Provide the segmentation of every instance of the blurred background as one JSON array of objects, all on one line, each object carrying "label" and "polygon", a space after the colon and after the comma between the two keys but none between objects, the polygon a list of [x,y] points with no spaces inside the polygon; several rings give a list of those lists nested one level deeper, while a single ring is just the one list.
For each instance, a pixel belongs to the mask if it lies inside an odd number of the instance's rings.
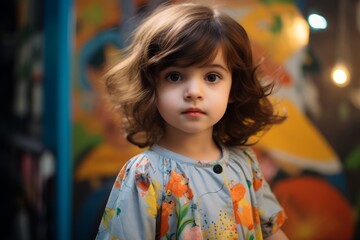
[{"label": "blurred background", "polygon": [[[117,174],[124,163],[132,156],[142,150],[127,143],[120,129],[119,118],[102,99],[103,91],[100,82],[107,65],[121,56],[121,50],[131,41],[130,33],[146,15],[163,2],[175,3],[180,1],[138,0],[20,0],[16,1],[3,1],[1,9],[1,31],[0,52],[1,74],[0,97],[0,181],[2,192],[0,199],[0,239],[94,239],[107,198]],[[254,147],[260,162],[264,175],[288,215],[288,220],[283,229],[291,239],[360,239],[360,96],[360,0],[226,0],[213,2],[220,4],[224,10],[245,27],[251,39],[256,63],[261,63],[261,79],[277,81],[277,88],[272,99],[277,109],[288,113],[288,120],[283,124],[275,127],[265,134]]]}]

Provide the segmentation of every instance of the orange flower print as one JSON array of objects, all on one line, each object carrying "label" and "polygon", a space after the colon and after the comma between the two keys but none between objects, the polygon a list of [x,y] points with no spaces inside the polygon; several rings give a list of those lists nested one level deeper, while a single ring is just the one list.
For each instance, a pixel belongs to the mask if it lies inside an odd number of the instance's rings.
[{"label": "orange flower print", "polygon": [[258,207],[253,207],[253,211],[254,219],[255,224],[260,224],[260,217],[259,212],[257,208]]},{"label": "orange flower print", "polygon": [[241,220],[241,224],[246,227],[250,230],[252,230],[254,227],[254,221],[253,217],[251,204],[249,204],[247,205],[242,207],[240,211],[237,212]]},{"label": "orange flower print", "polygon": [[250,230],[254,228],[254,224],[253,213],[252,205],[248,202],[246,198],[244,198],[246,191],[245,187],[241,184],[240,183],[235,185],[230,189],[230,190],[232,198],[235,217],[235,220],[237,224],[241,224],[246,227]]},{"label": "orange flower print", "polygon": [[147,174],[136,172],[135,174],[136,184],[141,190],[145,192],[148,191],[148,190],[150,186],[150,178]]},{"label": "orange flower print", "polygon": [[136,164],[136,168],[138,168],[142,166],[147,166],[145,165],[149,163],[149,159],[144,157],[145,158],[141,159],[141,161]]},{"label": "orange flower print", "polygon": [[272,228],[272,232],[276,232],[284,223],[287,218],[287,217],[284,211],[280,211],[282,212],[279,212],[275,218],[274,224],[273,224]]},{"label": "orange flower print", "polygon": [[244,196],[246,191],[243,185],[239,183],[240,184],[237,184],[231,188],[230,187],[230,191],[232,198],[233,205],[235,216],[235,220],[238,224],[241,222],[239,214],[239,201],[243,199]]},{"label": "orange flower print", "polygon": [[187,192],[186,191],[185,195],[187,198],[188,199],[192,199],[193,197],[193,193],[192,189],[189,188]]},{"label": "orange flower print", "polygon": [[185,195],[188,199],[191,199],[193,197],[193,193],[191,189],[189,188],[188,183],[188,179],[186,178],[181,174],[174,172],[176,171],[171,171],[170,179],[166,187],[166,191],[168,195],[174,194],[175,196],[179,198]]},{"label": "orange flower print", "polygon": [[263,180],[262,178],[258,176],[256,172],[253,172],[253,177],[254,175],[253,182],[253,186],[255,191],[256,191],[260,188],[261,188],[263,184]]},{"label": "orange flower print", "polygon": [[243,185],[239,183],[240,184],[237,184],[230,189],[230,191],[232,198],[233,202],[237,202],[241,200],[244,196],[246,191],[244,186]]},{"label": "orange flower print", "polygon": [[135,176],[136,184],[142,191],[147,192],[150,186],[150,181],[149,170],[150,162],[148,158],[142,158],[140,162],[136,164],[137,171],[136,169]]},{"label": "orange flower print", "polygon": [[286,214],[282,211],[277,215],[276,220],[276,222],[275,220],[277,226],[280,226],[278,227],[282,226],[287,218]]},{"label": "orange flower print", "polygon": [[121,186],[121,182],[119,178],[116,178],[114,185],[114,188],[120,188]]},{"label": "orange flower print", "polygon": [[114,184],[114,188],[120,188],[121,186],[122,181],[124,177],[126,169],[127,169],[127,164],[125,164],[120,171],[120,172],[117,177]]},{"label": "orange flower print", "polygon": [[160,235],[161,237],[164,236],[167,232],[169,228],[169,226],[168,219],[170,214],[172,214],[172,212],[175,206],[175,202],[164,202],[162,205],[161,218]]}]

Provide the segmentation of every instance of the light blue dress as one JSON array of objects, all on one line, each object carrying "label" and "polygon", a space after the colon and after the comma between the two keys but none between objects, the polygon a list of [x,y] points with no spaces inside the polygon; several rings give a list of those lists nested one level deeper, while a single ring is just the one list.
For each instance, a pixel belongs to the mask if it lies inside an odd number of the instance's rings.
[{"label": "light blue dress", "polygon": [[255,155],[250,148],[228,147],[222,146],[222,158],[217,161],[196,161],[163,148],[158,145],[154,145],[149,149],[131,159],[124,165],[116,179],[105,209],[96,239],[126,239],[131,240],[166,239],[261,239],[274,233],[284,222],[286,218],[285,214],[262,175]]}]

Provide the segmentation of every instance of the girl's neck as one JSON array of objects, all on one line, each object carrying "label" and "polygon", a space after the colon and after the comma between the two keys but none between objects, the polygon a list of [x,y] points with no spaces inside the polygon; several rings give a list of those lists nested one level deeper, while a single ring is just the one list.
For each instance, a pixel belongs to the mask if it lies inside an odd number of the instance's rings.
[{"label": "girl's neck", "polygon": [[211,134],[206,133],[202,134],[196,134],[192,135],[186,134],[182,135],[177,134],[174,136],[170,134],[166,134],[157,144],[169,150],[187,157],[199,161],[215,161],[221,159],[221,150],[219,146],[215,142]]}]

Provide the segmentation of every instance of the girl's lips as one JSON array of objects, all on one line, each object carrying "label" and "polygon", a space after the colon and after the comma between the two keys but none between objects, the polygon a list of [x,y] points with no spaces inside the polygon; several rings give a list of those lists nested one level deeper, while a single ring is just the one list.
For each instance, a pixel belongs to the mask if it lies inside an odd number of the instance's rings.
[{"label": "girl's lips", "polygon": [[195,117],[198,116],[203,115],[206,113],[204,112],[200,109],[196,108],[190,108],[182,112],[183,114]]},{"label": "girl's lips", "polygon": [[183,113],[200,113],[204,114],[204,113],[201,109],[195,108],[188,108],[190,109],[186,109]]}]

